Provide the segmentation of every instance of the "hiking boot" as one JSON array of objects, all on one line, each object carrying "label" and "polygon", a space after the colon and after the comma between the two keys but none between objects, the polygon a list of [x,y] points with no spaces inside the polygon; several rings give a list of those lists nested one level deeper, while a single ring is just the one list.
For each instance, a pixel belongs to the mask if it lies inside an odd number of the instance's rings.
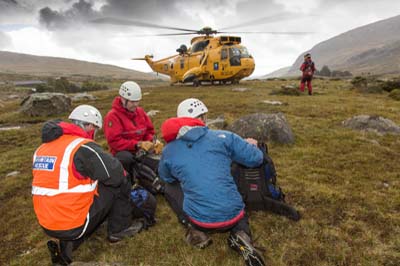
[{"label": "hiking boot", "polygon": [[113,233],[108,235],[108,238],[109,242],[114,243],[118,242],[125,238],[134,236],[136,234],[140,232],[143,227],[143,222],[139,221],[133,221],[132,225],[129,227],[117,233]]},{"label": "hiking boot", "polygon": [[232,234],[228,237],[228,243],[229,247],[233,249],[243,256],[244,259],[247,266],[265,266],[265,263],[262,254],[252,245],[250,237],[243,231],[239,231],[238,233]]},{"label": "hiking boot", "polygon": [[185,235],[185,239],[188,244],[194,246],[194,247],[202,249],[208,246],[212,243],[212,239],[205,233],[201,231],[197,230],[190,225],[189,225]]},{"label": "hiking boot", "polygon": [[61,252],[59,246],[56,241],[50,240],[47,242],[47,246],[50,252],[52,264],[54,266],[63,266],[68,265],[73,262],[72,261],[71,259],[65,258],[61,255]]},{"label": "hiking boot", "polygon": [[312,95],[312,92],[310,91],[309,90],[308,95]]}]

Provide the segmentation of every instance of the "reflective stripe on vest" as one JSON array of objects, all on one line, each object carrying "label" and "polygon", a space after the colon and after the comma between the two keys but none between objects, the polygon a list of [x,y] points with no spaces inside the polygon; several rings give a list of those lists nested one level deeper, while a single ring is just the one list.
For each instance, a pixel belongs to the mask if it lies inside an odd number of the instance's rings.
[{"label": "reflective stripe on vest", "polygon": [[[64,135],[53,141],[42,144],[36,151],[33,157],[33,168],[32,195],[34,210],[40,225],[48,230],[58,231],[62,231],[74,229],[82,227],[81,235],[84,234],[89,222],[89,209],[93,202],[97,187],[98,182],[87,177],[81,179],[76,177],[73,162],[75,154],[82,147],[90,146],[84,145],[92,140],[70,135]],[[77,235],[74,237],[81,237]]]},{"label": "reflective stripe on vest", "polygon": [[[90,192],[95,190],[97,186],[97,180],[91,184],[79,185],[72,188],[68,189],[69,168],[71,152],[80,144],[87,139],[82,138],[78,138],[73,141],[66,147],[64,155],[60,166],[59,183],[59,189],[54,189],[35,186],[32,186],[32,195],[50,196],[54,196],[63,193],[81,193]],[[33,162],[36,158],[36,151],[34,155]]]}]

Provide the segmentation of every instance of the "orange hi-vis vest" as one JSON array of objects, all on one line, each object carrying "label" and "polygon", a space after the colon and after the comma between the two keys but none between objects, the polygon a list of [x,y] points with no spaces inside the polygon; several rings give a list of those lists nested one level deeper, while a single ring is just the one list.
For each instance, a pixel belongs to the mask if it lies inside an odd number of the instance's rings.
[{"label": "orange hi-vis vest", "polygon": [[73,159],[76,152],[80,147],[92,140],[70,135],[64,135],[59,138],[51,142],[42,144],[36,151],[33,157],[33,175],[32,190],[34,210],[40,225],[49,230],[70,230],[85,225],[84,232],[89,221],[89,209],[93,201],[94,195],[97,190],[97,182],[89,178],[81,179],[76,178],[73,171]]}]

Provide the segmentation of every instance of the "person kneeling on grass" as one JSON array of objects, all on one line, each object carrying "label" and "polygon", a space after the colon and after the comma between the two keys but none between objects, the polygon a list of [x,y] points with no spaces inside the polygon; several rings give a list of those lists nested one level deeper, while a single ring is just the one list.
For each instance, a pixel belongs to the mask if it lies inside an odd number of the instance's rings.
[{"label": "person kneeling on grass", "polygon": [[132,221],[132,203],[130,199],[131,185],[120,162],[109,154],[104,152],[102,148],[93,141],[96,131],[102,128],[102,117],[99,111],[91,105],[80,105],[73,110],[69,117],[73,123],[68,123],[57,120],[45,123],[42,130],[42,144],[35,152],[33,158],[33,172],[32,193],[34,210],[40,225],[48,236],[58,239],[59,243],[52,240],[48,241],[47,245],[51,253],[51,258],[54,265],[69,265],[72,261],[72,251],[78,248],[81,243],[94,232],[104,220],[108,219],[108,241],[117,242],[124,238],[133,236],[142,229],[144,223],[137,221]]},{"label": "person kneeling on grass", "polygon": [[[228,242],[229,246],[240,253],[244,258],[247,265],[255,266],[265,265],[262,255],[253,245],[247,216],[244,210],[245,206],[236,184],[231,174],[231,163],[234,161],[249,167],[259,166],[263,160],[263,154],[257,147],[257,141],[253,139],[244,139],[231,132],[219,130],[209,130],[205,125],[207,108],[202,101],[191,98],[180,103],[177,112],[177,118],[171,118],[165,121],[161,126],[162,135],[167,144],[163,151],[159,167],[159,174],[162,180],[170,184],[178,184],[179,193],[168,195],[168,185],[166,185],[166,196],[172,197],[172,201],[181,204],[182,212],[186,215],[187,223],[186,242],[196,247],[203,248],[212,243],[208,233],[230,231]],[[180,220],[182,214],[174,208]],[[171,199],[166,199],[171,203]]]}]

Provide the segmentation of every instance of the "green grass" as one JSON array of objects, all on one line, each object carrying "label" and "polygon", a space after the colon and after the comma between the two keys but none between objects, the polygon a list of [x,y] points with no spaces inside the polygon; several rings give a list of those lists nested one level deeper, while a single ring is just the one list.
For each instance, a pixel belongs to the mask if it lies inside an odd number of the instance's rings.
[{"label": "green grass", "polygon": [[[293,265],[343,266],[347,265],[374,266],[378,265],[393,266],[400,265],[400,137],[391,135],[382,136],[354,131],[341,126],[341,121],[356,115],[365,114],[382,115],[400,125],[400,102],[391,99],[385,94],[361,94],[352,90],[349,81],[314,80],[315,93],[312,97],[305,95],[300,96],[268,95],[285,84],[298,84],[297,80],[283,81],[248,81],[235,86],[208,86],[196,88],[185,86],[150,87],[148,83],[142,91],[150,93],[143,98],[142,104],[146,111],[153,109],[161,111],[152,119],[157,130],[164,120],[175,115],[177,104],[187,97],[197,97],[204,101],[209,109],[209,119],[223,114],[229,124],[242,116],[257,112],[273,113],[280,112],[284,113],[296,137],[296,144],[288,146],[269,143],[270,153],[276,165],[279,183],[286,194],[288,201],[301,211],[302,219],[297,223],[269,213],[252,213],[250,219],[253,234],[258,237],[257,244],[266,248],[265,256],[268,265],[280,266]],[[0,107],[0,124],[5,125],[25,124],[22,130],[0,131],[0,208],[1,212],[0,265],[51,265],[46,245],[47,237],[38,225],[33,210],[30,192],[32,154],[40,142],[41,122],[50,118],[30,118],[18,113],[18,102],[12,102]],[[226,245],[227,234],[212,235],[214,242],[210,248],[199,250],[187,246],[183,240],[184,231],[162,197],[158,197],[157,225],[127,241],[112,245],[105,240],[106,234],[104,226],[74,253],[74,260],[84,262],[95,261],[101,264],[141,265],[243,265],[243,260]],[[109,109],[117,90],[93,93],[99,98],[95,101],[86,103],[96,105],[104,116]],[[288,105],[272,106],[262,103],[263,100],[278,100]],[[250,87],[248,92],[231,92],[232,87]],[[108,144],[100,133],[97,140],[106,148]],[[19,170],[19,176],[5,177],[8,172]]]}]

